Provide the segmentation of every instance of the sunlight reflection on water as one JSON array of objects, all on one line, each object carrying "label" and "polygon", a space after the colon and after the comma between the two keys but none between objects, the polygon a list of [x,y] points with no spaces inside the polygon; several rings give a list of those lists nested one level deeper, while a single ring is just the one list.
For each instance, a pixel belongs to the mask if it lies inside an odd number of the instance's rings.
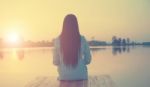
[{"label": "sunlight reflection on water", "polygon": [[[128,48],[120,47],[122,48],[117,47],[113,48],[114,47],[107,47],[93,47],[91,48],[92,52],[92,62],[89,66],[88,64],[89,71],[89,75],[93,76],[108,75],[109,75],[114,82],[115,82],[118,87],[147,87],[150,85],[148,81],[150,80],[150,74],[149,76],[150,70],[148,66],[150,65],[149,62],[150,61],[149,56],[150,52],[150,48],[141,46],[139,47],[132,47]],[[57,68],[52,64],[52,48],[32,48],[18,49],[14,48],[16,49],[4,49],[0,50],[0,87],[23,87],[27,84],[33,80],[38,77],[47,76],[47,77],[51,76],[57,78],[58,74],[57,72]]]}]

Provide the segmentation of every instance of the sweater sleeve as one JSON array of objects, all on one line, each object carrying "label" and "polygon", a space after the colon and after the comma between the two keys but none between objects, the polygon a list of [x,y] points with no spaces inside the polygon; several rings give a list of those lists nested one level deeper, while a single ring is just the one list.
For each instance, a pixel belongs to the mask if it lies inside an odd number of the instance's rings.
[{"label": "sweater sleeve", "polygon": [[83,52],[84,56],[84,60],[86,65],[90,64],[91,60],[91,54],[90,49],[88,43],[85,38],[86,37],[83,37],[84,47],[84,51]]},{"label": "sweater sleeve", "polygon": [[59,65],[60,62],[59,57],[59,52],[57,47],[57,43],[58,44],[56,40],[54,40],[54,44],[53,55],[53,64],[55,65]]}]

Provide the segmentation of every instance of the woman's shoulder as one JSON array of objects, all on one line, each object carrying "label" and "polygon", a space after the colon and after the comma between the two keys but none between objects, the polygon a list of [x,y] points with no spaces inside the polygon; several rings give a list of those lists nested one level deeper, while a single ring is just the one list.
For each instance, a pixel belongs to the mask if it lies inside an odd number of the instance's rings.
[{"label": "woman's shoulder", "polygon": [[85,36],[81,35],[81,41],[86,41],[86,40]]}]

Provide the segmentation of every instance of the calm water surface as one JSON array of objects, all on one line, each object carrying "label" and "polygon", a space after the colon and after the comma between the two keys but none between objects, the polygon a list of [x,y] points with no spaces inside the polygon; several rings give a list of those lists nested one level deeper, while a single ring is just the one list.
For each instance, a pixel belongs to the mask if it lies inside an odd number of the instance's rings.
[{"label": "calm water surface", "polygon": [[[136,47],[97,47],[91,48],[92,52],[92,63],[88,66],[89,70],[89,75],[93,76],[104,75],[109,75],[118,87],[150,87],[150,59],[150,47],[147,47],[140,46]],[[57,77],[57,69],[52,63],[52,48],[27,48],[20,50],[13,48],[15,49],[1,49],[0,52],[0,87],[23,87],[31,81],[37,77],[42,76],[50,76]]]}]

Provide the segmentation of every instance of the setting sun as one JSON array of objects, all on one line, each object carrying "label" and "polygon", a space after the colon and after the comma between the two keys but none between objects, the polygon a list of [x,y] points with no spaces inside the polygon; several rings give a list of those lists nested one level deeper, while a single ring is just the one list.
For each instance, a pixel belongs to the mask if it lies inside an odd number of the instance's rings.
[{"label": "setting sun", "polygon": [[18,33],[14,32],[10,32],[7,36],[7,42],[11,43],[15,44],[13,43],[17,44],[19,41],[19,37]]}]

